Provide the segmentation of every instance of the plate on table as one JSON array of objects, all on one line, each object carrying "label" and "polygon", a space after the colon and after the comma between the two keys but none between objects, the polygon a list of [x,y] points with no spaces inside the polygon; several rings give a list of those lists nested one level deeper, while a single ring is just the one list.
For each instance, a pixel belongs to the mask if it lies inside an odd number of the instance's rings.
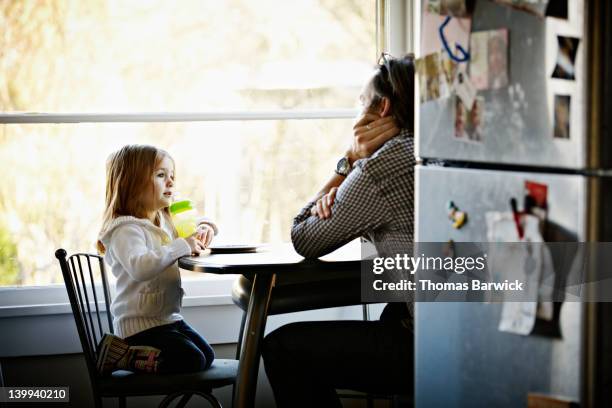
[{"label": "plate on table", "polygon": [[246,253],[255,252],[261,245],[245,244],[228,244],[226,245],[213,245],[209,247],[211,254],[219,253],[217,254],[226,253]]}]

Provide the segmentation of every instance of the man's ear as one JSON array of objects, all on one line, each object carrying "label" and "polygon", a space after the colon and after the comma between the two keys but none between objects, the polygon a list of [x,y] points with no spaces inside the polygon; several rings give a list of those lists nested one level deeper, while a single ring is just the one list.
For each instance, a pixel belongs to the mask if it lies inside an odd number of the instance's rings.
[{"label": "man's ear", "polygon": [[385,117],[390,115],[391,113],[391,105],[390,101],[388,97],[383,97],[379,105],[379,112],[378,112],[381,117]]}]

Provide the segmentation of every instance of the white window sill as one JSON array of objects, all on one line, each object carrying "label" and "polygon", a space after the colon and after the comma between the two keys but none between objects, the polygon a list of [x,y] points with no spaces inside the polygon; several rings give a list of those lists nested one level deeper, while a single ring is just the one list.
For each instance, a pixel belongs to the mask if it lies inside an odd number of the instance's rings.
[{"label": "white window sill", "polygon": [[[8,287],[0,288],[0,318],[68,314],[72,313],[66,290],[63,284],[45,286],[23,287]],[[198,279],[189,279],[183,280],[183,287],[186,293],[183,303],[183,308],[206,306],[220,306],[233,304],[231,296],[232,285],[237,275],[216,275]],[[111,282],[110,286],[111,296],[113,296],[115,289]],[[99,300],[100,307],[103,307],[103,301]],[[100,289],[97,293],[102,293]]]},{"label": "white window sill", "polygon": [[[68,314],[72,313],[71,307],[69,303],[52,303],[50,304],[43,304],[16,306],[6,306],[0,307],[0,318],[16,317],[35,316],[51,315]],[[186,296],[183,301],[183,308],[206,306],[214,306],[229,305],[233,304],[231,295],[217,295],[215,296]],[[99,303],[100,307],[103,307],[103,303]]]}]

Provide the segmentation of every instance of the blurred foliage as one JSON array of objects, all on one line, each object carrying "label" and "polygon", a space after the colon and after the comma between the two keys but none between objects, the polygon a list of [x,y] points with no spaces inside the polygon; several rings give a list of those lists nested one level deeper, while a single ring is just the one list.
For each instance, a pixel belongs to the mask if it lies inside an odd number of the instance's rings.
[{"label": "blurred foliage", "polygon": [[17,247],[16,243],[12,241],[9,233],[5,228],[0,225],[0,285],[12,285],[20,283],[19,269],[17,261]]},{"label": "blurred foliage", "polygon": [[[7,111],[72,112],[192,111],[347,108],[354,107],[360,89],[375,60],[375,0],[257,0],[183,0],[179,3],[161,0],[38,0],[0,1],[0,110]],[[283,121],[235,121],[195,123],[165,123],[0,125],[0,170],[9,177],[0,186],[0,240],[0,285],[58,283],[61,279],[52,253],[60,246],[70,251],[94,251],[104,198],[104,165],[107,155],[127,143],[149,143],[168,150],[176,161],[179,192],[195,201],[200,211],[218,221],[222,232],[218,238],[229,241],[273,242],[288,241],[292,218],[324,182],[347,147],[351,133],[351,120],[287,120]]]}]

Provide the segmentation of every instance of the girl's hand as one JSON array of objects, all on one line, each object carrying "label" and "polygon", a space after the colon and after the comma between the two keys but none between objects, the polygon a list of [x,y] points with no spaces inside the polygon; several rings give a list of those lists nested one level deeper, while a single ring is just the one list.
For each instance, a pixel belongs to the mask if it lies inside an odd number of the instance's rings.
[{"label": "girl's hand", "polygon": [[393,117],[389,116],[381,118],[378,114],[366,113],[359,117],[353,128],[354,130],[352,145],[346,153],[351,165],[357,160],[369,157],[375,152],[387,141],[398,134],[400,130],[397,126]]},{"label": "girl's hand", "polygon": [[328,193],[323,195],[320,199],[317,200],[315,205],[311,209],[311,215],[315,215],[322,219],[327,219],[332,217],[331,208],[335,200],[335,196],[338,189],[337,187],[332,187]]},{"label": "girl's hand", "polygon": [[197,238],[201,243],[205,249],[209,246],[215,234],[214,230],[209,224],[204,223],[199,225],[195,234]]},{"label": "girl's hand", "polygon": [[198,256],[202,252],[206,249],[205,248],[203,244],[197,237],[198,232],[197,232],[186,238],[185,239],[191,250],[192,254],[192,256]]}]

